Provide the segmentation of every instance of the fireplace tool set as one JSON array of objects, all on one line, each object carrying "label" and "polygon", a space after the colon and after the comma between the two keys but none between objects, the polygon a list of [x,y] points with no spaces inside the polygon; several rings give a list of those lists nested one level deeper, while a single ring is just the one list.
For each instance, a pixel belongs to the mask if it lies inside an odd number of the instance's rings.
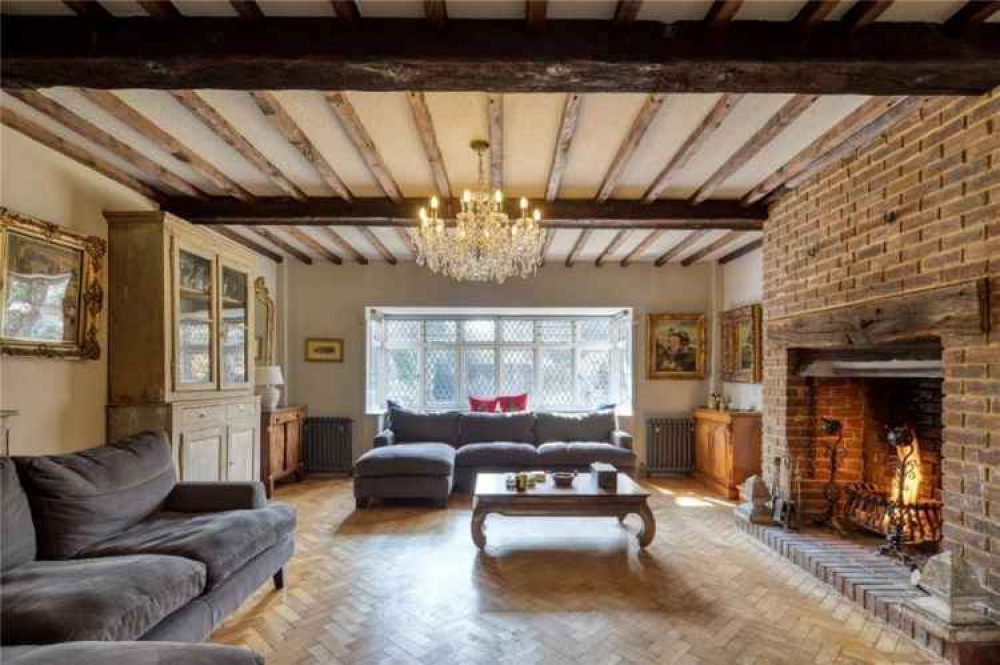
[{"label": "fireplace tool set", "polygon": [[[774,457],[774,474],[772,479],[771,496],[771,515],[772,519],[786,529],[798,529],[800,525],[799,505],[801,507],[801,477],[797,460],[788,455]],[[788,469],[788,484],[789,490],[786,494],[782,489],[781,476],[783,467]]]}]

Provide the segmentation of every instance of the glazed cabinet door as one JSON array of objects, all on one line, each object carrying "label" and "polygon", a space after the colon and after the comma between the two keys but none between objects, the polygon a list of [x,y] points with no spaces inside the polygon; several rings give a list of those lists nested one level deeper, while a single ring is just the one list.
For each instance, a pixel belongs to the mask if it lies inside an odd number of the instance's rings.
[{"label": "glazed cabinet door", "polygon": [[239,424],[228,427],[227,464],[227,480],[234,481],[248,481],[255,480],[255,471],[256,429],[253,425],[245,424]]},{"label": "glazed cabinet door", "polygon": [[223,469],[223,462],[226,451],[226,433],[224,427],[213,427],[209,428],[180,432],[180,467],[179,474],[182,481],[219,481],[224,478]]},{"label": "glazed cabinet door", "polygon": [[216,389],[218,363],[216,350],[217,320],[216,260],[212,253],[201,248],[186,244],[176,237],[173,242],[173,309],[174,313],[173,368],[173,387],[176,392],[207,390]]},{"label": "glazed cabinet door", "polygon": [[220,306],[219,310],[220,330],[219,338],[220,372],[220,388],[226,389],[250,386],[251,380],[251,356],[250,352],[251,332],[251,318],[250,275],[248,271],[224,261],[220,262],[219,277]]}]

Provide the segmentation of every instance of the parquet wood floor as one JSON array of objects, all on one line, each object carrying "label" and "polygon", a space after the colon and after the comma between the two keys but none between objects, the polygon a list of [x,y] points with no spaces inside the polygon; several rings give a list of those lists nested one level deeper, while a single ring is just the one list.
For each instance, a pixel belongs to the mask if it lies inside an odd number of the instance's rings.
[{"label": "parquet wood floor", "polygon": [[215,642],[248,646],[267,656],[268,665],[430,665],[505,664],[598,665],[832,664],[937,663],[898,632],[734,527],[730,505],[689,480],[657,480],[649,485],[658,528],[655,542],[642,552],[633,536],[639,525],[632,516],[622,528],[615,519],[489,518],[487,554],[480,554],[469,537],[470,505],[467,496],[454,496],[447,511],[414,504],[355,512],[350,480],[321,479],[280,487],[275,498],[296,505],[299,511],[298,551],[286,574],[286,589],[278,593],[268,584],[212,636]]}]

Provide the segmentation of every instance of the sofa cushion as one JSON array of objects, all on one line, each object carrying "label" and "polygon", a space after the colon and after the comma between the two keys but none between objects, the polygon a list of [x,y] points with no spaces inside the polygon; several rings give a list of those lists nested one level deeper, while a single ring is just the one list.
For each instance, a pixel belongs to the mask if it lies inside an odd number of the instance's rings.
[{"label": "sofa cushion", "polygon": [[166,617],[200,595],[205,588],[206,570],[203,564],[189,559],[170,556],[130,556],[126,557],[31,562],[4,573],[2,583],[4,606],[1,614],[3,644],[39,644],[83,640],[116,641],[137,639]]},{"label": "sofa cushion", "polygon": [[6,665],[164,665],[174,663],[186,665],[264,665],[264,658],[247,649],[213,644],[194,644],[143,641],[139,642],[75,642],[67,644],[39,645],[8,647],[0,650],[0,661]]},{"label": "sofa cushion", "polygon": [[539,459],[544,467],[569,465],[583,467],[595,462],[604,462],[620,468],[631,468],[635,466],[635,456],[632,450],[616,447],[606,443],[584,442],[550,442],[541,445],[538,449]]},{"label": "sofa cushion", "polygon": [[43,558],[66,558],[74,556],[88,546],[131,527],[158,510],[176,482],[170,448],[164,434],[145,432],[113,444],[71,454],[16,459],[22,482],[30,501],[38,534],[39,556]]},{"label": "sofa cushion", "polygon": [[459,438],[459,420],[460,414],[456,412],[426,413],[415,412],[390,405],[387,414],[387,427],[394,431],[396,443],[429,442],[446,443],[452,445],[457,445]]},{"label": "sofa cushion", "polygon": [[503,442],[534,443],[535,414],[531,413],[470,413],[461,415],[460,422],[460,443],[464,445],[470,443]]},{"label": "sofa cushion", "polygon": [[36,553],[36,534],[32,519],[29,502],[18,479],[17,471],[12,460],[8,458],[1,458],[0,463],[0,535],[0,571],[5,571],[34,560]]},{"label": "sofa cushion", "polygon": [[509,442],[493,442],[468,444],[459,449],[456,455],[456,465],[463,467],[529,467],[538,464],[539,460],[538,452],[532,444]]},{"label": "sofa cushion", "polygon": [[443,443],[411,443],[404,445],[396,445],[371,449],[362,455],[355,464],[354,470],[356,475],[369,477],[384,476],[447,476],[452,474],[455,462],[455,448]]},{"label": "sofa cushion", "polygon": [[597,411],[583,414],[570,414],[540,413],[536,414],[535,439],[538,444],[554,441],[610,442],[611,433],[616,427],[614,411]]},{"label": "sofa cushion", "polygon": [[82,554],[88,557],[102,557],[141,554],[155,554],[185,557],[203,563],[207,570],[207,588],[212,589],[227,579],[258,554],[273,546],[284,536],[295,531],[296,515],[292,507],[279,503],[271,503],[266,508],[203,513],[161,512],[113,537],[86,548]]}]

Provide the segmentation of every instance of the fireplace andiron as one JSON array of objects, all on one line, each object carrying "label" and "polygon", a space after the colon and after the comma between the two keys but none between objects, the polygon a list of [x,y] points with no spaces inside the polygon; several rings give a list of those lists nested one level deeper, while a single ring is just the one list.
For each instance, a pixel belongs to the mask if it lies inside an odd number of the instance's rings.
[{"label": "fireplace andiron", "polygon": [[905,521],[906,503],[904,497],[906,481],[917,479],[919,471],[918,466],[919,462],[913,458],[916,449],[913,432],[907,425],[887,429],[886,440],[887,444],[895,453],[895,461],[892,466],[896,479],[894,493],[889,496],[886,511],[888,523],[885,542],[878,550],[879,554],[896,558],[911,567],[916,568],[915,560],[904,551],[903,547],[906,537],[904,521]]},{"label": "fireplace andiron", "polygon": [[837,477],[840,460],[847,451],[843,443],[843,427],[841,421],[832,418],[822,417],[822,431],[828,437],[836,436],[835,441],[827,443],[827,452],[830,462],[830,474],[823,493],[827,503],[825,513],[813,521],[816,526],[831,526],[842,535],[847,533],[839,521],[838,508],[840,501],[840,489],[837,483]]}]

